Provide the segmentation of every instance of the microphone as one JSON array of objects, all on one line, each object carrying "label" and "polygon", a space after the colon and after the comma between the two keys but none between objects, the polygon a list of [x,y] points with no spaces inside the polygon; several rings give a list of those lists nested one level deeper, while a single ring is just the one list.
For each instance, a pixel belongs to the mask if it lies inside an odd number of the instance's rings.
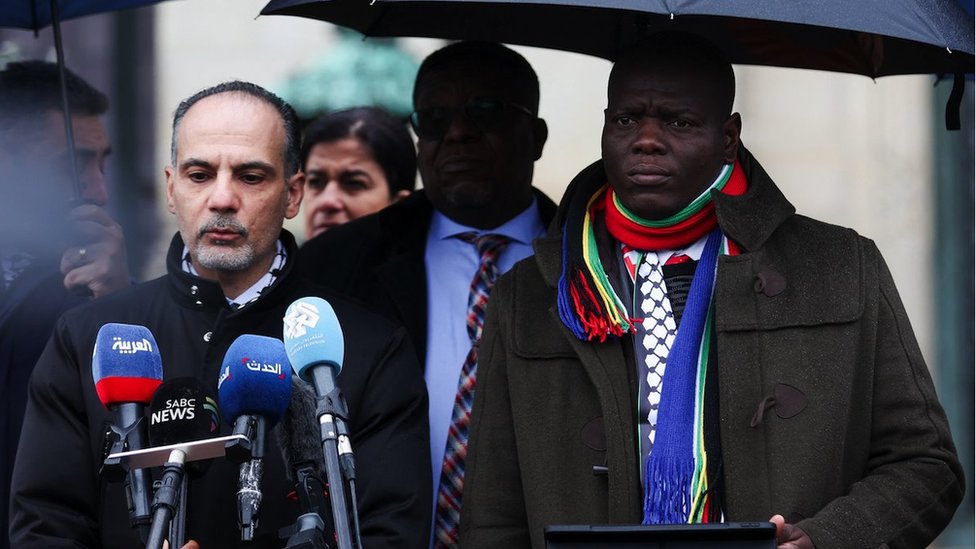
[{"label": "microphone", "polygon": [[285,548],[317,549],[329,547],[324,540],[324,531],[335,531],[325,498],[324,469],[324,458],[318,431],[317,409],[315,393],[309,384],[302,381],[297,377],[293,377],[291,401],[280,423],[273,430],[283,459],[287,479],[295,484],[295,492],[300,506],[301,514],[292,528],[281,536],[290,536]]},{"label": "microphone", "polygon": [[228,443],[227,452],[230,459],[241,462],[238,498],[238,520],[243,541],[251,541],[258,523],[259,509],[262,498],[260,487],[267,429],[278,423],[288,406],[292,393],[291,368],[282,342],[275,338],[245,334],[238,337],[226,351],[218,383],[218,397],[226,422],[234,427],[234,434],[245,434],[251,443],[247,445]]},{"label": "microphone", "polygon": [[[201,381],[193,377],[181,377],[164,382],[152,397],[150,411],[149,439],[153,446],[169,446],[208,438],[217,431],[219,424],[219,414],[216,402],[212,394]],[[178,510],[169,538],[172,547],[181,547],[185,541],[183,532],[186,496],[185,483],[185,465],[188,448],[177,446],[170,451],[168,460],[164,465],[161,484],[154,497],[152,509],[153,517],[147,547],[152,549],[161,548],[166,531]]]},{"label": "microphone", "polygon": [[286,478],[293,482],[299,481],[296,472],[300,469],[307,469],[316,474],[323,474],[324,457],[318,435],[317,407],[315,394],[310,385],[293,376],[291,399],[281,421],[273,430],[286,467]]},{"label": "microphone", "polygon": [[[316,297],[304,297],[293,302],[287,309],[283,322],[284,342],[287,355],[296,374],[313,386],[318,398],[316,414],[320,425],[320,433],[337,540],[340,548],[352,547],[352,540],[349,524],[350,515],[346,507],[343,477],[354,482],[354,466],[352,452],[346,420],[348,415],[342,393],[335,382],[344,361],[344,341],[340,324],[333,308],[326,300]],[[358,522],[354,512],[351,520]],[[349,491],[355,499],[355,489]]]},{"label": "microphone", "polygon": [[139,450],[148,444],[145,407],[162,381],[162,368],[160,355],[153,334],[145,326],[109,323],[104,325],[98,330],[92,360],[92,372],[96,393],[102,404],[113,413],[113,420],[106,441],[106,455],[100,473],[110,480],[117,481],[124,479],[124,488],[128,510],[130,526],[138,530],[141,539],[145,542],[151,517],[150,500],[153,482],[148,470],[123,467],[118,459],[107,457],[120,451]]}]

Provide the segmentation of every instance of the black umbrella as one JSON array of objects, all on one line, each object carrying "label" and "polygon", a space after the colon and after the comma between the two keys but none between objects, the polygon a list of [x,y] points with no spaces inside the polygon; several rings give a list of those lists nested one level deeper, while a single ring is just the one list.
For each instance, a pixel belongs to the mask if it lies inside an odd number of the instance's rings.
[{"label": "black umbrella", "polygon": [[[48,25],[52,25],[58,69],[59,68],[66,140],[69,151],[74,150],[74,140],[70,109],[67,98],[64,56],[59,23],[63,20],[98,13],[117,10],[155,3],[162,0],[1,0],[0,5],[0,27],[9,27],[33,30],[36,34],[42,28]],[[68,154],[76,198],[81,198],[82,190],[75,155]]]},{"label": "black umbrella", "polygon": [[704,35],[721,46],[732,63],[800,68],[859,74],[874,77],[901,74],[956,75],[948,116],[958,124],[958,107],[963,91],[963,74],[974,72],[974,21],[955,0],[641,0],[498,0],[271,0],[260,13],[302,16],[319,19],[358,30],[367,36],[403,36],[494,41],[583,53],[613,60],[621,50],[642,36],[663,29],[685,30]]}]

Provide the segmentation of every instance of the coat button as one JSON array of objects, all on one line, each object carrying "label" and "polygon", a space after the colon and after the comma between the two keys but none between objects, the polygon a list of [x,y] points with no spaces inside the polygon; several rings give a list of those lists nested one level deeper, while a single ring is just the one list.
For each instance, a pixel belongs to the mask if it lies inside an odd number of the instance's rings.
[{"label": "coat button", "polygon": [[769,297],[775,296],[783,292],[787,286],[785,278],[779,273],[768,266],[765,265],[759,268],[759,272],[755,275],[754,290],[757,293],[761,293]]},{"label": "coat button", "polygon": [[211,341],[212,337],[212,332],[207,332],[203,335],[203,339],[204,341],[209,343]]},{"label": "coat button", "polygon": [[191,295],[197,295],[199,291],[199,290],[198,286],[194,285],[193,285],[190,287],[190,291]]}]

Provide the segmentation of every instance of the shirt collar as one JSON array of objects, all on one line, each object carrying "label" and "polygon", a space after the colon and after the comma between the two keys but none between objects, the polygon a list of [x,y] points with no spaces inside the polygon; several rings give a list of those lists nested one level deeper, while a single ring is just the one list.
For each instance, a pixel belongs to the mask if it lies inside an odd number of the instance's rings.
[{"label": "shirt collar", "polygon": [[524,210],[514,217],[497,227],[489,229],[476,229],[456,222],[435,209],[431,222],[430,234],[437,240],[445,240],[453,238],[460,234],[473,232],[478,235],[489,234],[497,234],[506,236],[512,241],[528,245],[537,237],[544,232],[545,227],[539,214],[537,204],[537,198],[533,196],[530,205]]}]

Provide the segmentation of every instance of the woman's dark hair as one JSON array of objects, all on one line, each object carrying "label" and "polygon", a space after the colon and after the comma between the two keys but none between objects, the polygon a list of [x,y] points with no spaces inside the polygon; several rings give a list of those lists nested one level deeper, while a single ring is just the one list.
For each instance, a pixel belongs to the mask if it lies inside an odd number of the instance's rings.
[{"label": "woman's dark hair", "polygon": [[394,196],[401,190],[413,191],[416,177],[416,151],[405,122],[393,116],[383,109],[374,107],[357,107],[327,114],[311,122],[305,130],[301,156],[303,170],[308,160],[311,149],[317,144],[334,142],[347,138],[354,138],[367,148],[387,179],[390,196]]}]

